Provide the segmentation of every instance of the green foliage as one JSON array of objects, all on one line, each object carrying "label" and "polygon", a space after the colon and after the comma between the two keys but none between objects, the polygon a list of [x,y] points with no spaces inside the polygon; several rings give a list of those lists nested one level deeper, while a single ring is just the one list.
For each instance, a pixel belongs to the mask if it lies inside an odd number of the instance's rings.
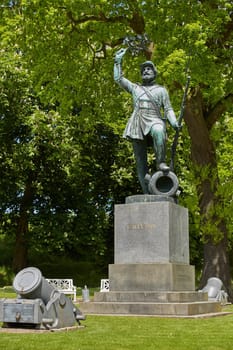
[{"label": "green foliage", "polygon": [[232,242],[233,222],[232,216],[233,204],[232,197],[233,199],[233,177],[232,173],[233,159],[232,157],[233,151],[232,139],[233,135],[233,123],[231,114],[227,114],[227,115],[216,123],[215,127],[212,132],[212,137],[216,143],[218,162],[218,172],[220,179],[220,184],[218,190],[218,194],[221,200],[218,204],[216,210],[219,216],[225,218],[228,227],[229,237],[230,242]]},{"label": "green foliage", "polygon": [[45,278],[69,278],[73,279],[74,285],[80,288],[84,288],[84,284],[89,287],[93,287],[100,286],[100,279],[107,277],[107,273],[103,271],[103,267],[100,265],[98,261],[94,261],[91,259],[84,261],[67,256],[61,255],[49,255],[44,252],[35,252],[32,250],[29,257],[30,266],[35,266],[39,268]]},{"label": "green foliage", "polygon": [[2,286],[11,285],[14,277],[14,275],[10,267],[8,266],[1,266],[0,269],[0,286]]}]

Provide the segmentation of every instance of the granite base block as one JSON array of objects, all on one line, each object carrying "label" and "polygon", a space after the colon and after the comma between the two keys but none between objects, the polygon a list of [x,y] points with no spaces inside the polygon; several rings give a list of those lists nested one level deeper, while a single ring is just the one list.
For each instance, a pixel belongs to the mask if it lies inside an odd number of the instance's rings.
[{"label": "granite base block", "polygon": [[186,291],[195,291],[195,273],[194,266],[183,264],[160,263],[156,264],[110,264],[109,267],[110,291]]}]

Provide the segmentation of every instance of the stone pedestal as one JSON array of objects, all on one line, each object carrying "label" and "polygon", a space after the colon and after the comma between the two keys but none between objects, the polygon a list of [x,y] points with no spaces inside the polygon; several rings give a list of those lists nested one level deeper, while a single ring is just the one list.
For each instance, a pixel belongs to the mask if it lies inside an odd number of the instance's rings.
[{"label": "stone pedestal", "polygon": [[208,302],[207,293],[195,292],[195,273],[194,266],[189,265],[189,243],[188,220],[188,210],[168,199],[157,200],[158,196],[143,195],[132,198],[128,197],[125,204],[115,205],[115,231],[114,264],[109,264],[109,275],[110,285],[109,292],[103,292],[95,293],[94,302],[82,304],[80,308],[83,313],[106,314],[186,316],[203,314],[218,313],[222,310],[219,302]]}]

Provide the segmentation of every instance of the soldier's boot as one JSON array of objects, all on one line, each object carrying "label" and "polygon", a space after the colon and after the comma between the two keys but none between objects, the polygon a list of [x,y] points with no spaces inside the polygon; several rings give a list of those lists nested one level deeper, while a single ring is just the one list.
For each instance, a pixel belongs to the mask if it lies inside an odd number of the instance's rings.
[{"label": "soldier's boot", "polygon": [[165,173],[168,173],[170,169],[168,165],[164,162],[161,162],[159,165],[159,170],[160,170]]}]

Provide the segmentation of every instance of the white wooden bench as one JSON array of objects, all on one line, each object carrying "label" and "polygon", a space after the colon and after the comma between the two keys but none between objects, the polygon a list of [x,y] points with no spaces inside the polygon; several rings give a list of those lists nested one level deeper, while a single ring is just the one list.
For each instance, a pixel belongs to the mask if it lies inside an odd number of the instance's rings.
[{"label": "white wooden bench", "polygon": [[108,279],[101,279],[100,293],[101,292],[109,292],[110,284],[110,280]]},{"label": "white wooden bench", "polygon": [[50,284],[60,292],[69,295],[73,295],[73,301],[76,302],[76,288],[73,284],[73,280],[71,279],[46,279],[48,282]]}]

